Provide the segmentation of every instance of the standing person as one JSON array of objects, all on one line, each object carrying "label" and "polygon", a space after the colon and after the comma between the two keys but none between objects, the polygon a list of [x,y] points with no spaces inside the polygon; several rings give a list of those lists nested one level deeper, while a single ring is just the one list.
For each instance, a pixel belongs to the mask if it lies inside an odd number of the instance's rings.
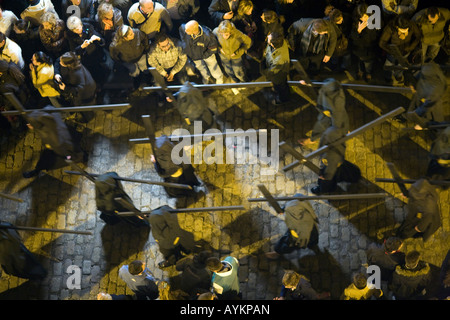
[{"label": "standing person", "polygon": [[212,0],[208,8],[208,12],[211,20],[214,27],[218,26],[222,21],[226,20],[230,20],[232,21],[235,16],[237,12],[238,7],[240,0]]},{"label": "standing person", "polygon": [[[345,154],[346,148],[345,143],[331,147],[321,155],[320,169],[318,181],[318,186],[312,188],[311,192],[315,194],[328,193],[336,190],[338,182],[356,183],[361,177],[361,172],[359,168],[345,159]],[[319,144],[319,148],[334,142],[345,136],[346,132],[339,128],[331,126],[322,134]]]},{"label": "standing person", "polygon": [[379,41],[379,45],[387,54],[384,66],[385,69],[388,69],[387,75],[388,77],[387,81],[392,83],[393,86],[400,86],[404,85],[404,73],[403,69],[389,70],[389,67],[401,66],[405,67],[408,58],[413,50],[416,48],[420,41],[421,35],[420,30],[415,22],[408,19],[405,15],[400,15],[387,24],[382,31]]},{"label": "standing person", "polygon": [[349,23],[344,16],[341,10],[335,8],[331,6],[329,8],[329,13],[326,9],[326,16],[324,19],[329,21],[334,28],[337,37],[336,46],[333,55],[330,60],[332,67],[338,72],[346,70],[350,67],[351,61],[350,45],[348,37],[349,37]]},{"label": "standing person", "polygon": [[436,124],[445,120],[445,113],[443,99],[447,89],[447,80],[443,71],[439,65],[434,62],[430,62],[422,65],[420,71],[417,75],[417,81],[413,90],[413,96],[409,107],[405,117],[415,124],[415,130],[421,130],[429,124]]},{"label": "standing person", "polygon": [[317,300],[326,298],[330,295],[327,292],[320,294],[313,289],[309,280],[304,276],[292,270],[286,270],[283,276],[282,281],[282,286],[279,297],[277,297],[273,300]]},{"label": "standing person", "polygon": [[99,6],[96,13],[95,18],[95,27],[105,40],[105,48],[108,49],[113,39],[114,35],[123,25],[123,17],[121,11],[110,3],[106,2],[102,2]]},{"label": "standing person", "polygon": [[15,22],[12,30],[10,34],[10,39],[19,45],[22,50],[22,56],[25,61],[30,61],[32,56],[36,51],[40,51],[44,50],[41,41],[39,37],[39,30],[32,28],[30,22],[20,19]]},{"label": "standing person", "polygon": [[[62,18],[66,21],[70,16],[75,15],[86,22],[92,23],[94,19],[95,15],[95,11],[94,0],[62,0],[61,6]],[[76,7],[78,9],[76,13],[74,8],[72,7]]]},{"label": "standing person", "polygon": [[67,18],[67,28],[66,37],[68,40],[69,46],[69,50],[72,51],[80,57],[81,64],[87,68],[98,86],[99,91],[107,81],[111,71],[111,67],[108,66],[107,55],[104,50],[105,46],[105,41],[101,36],[94,28],[92,24],[83,21],[74,15]]},{"label": "standing person", "polygon": [[48,54],[54,59],[56,59],[62,54],[68,50],[68,45],[66,37],[65,38],[66,26],[64,20],[58,18],[56,14],[52,12],[47,12],[42,17],[42,22],[39,28],[39,36],[42,44],[47,54]]},{"label": "standing person", "polygon": [[89,71],[82,65],[80,60],[74,52],[67,52],[58,58],[54,65],[55,73],[55,79],[58,83],[59,88],[66,105],[73,106],[83,106],[95,104],[96,94],[96,84]]},{"label": "standing person", "polygon": [[42,22],[43,15],[48,12],[53,12],[59,18],[57,13],[51,0],[28,0],[29,5],[26,9],[21,12],[20,17],[21,19],[25,19],[31,22],[34,27],[40,26]]},{"label": "standing person", "polygon": [[173,24],[168,11],[162,4],[151,0],[140,0],[133,4],[130,8],[127,16],[129,24],[132,28],[136,28],[142,31],[147,35],[149,39],[154,39],[157,33],[161,32],[168,33],[172,30]]},{"label": "standing person", "polygon": [[173,265],[184,256],[182,255],[191,253],[195,246],[194,239],[192,234],[182,229],[179,224],[177,214],[169,211],[171,208],[168,206],[163,206],[156,209],[152,210],[147,219],[150,224],[152,234],[159,246],[159,249],[165,260],[161,262],[157,265],[161,268],[165,268]]},{"label": "standing person", "polygon": [[446,8],[432,7],[423,9],[416,13],[411,19],[416,22],[422,34],[421,43],[421,64],[432,61],[435,59],[438,54],[441,47],[441,43],[444,38],[445,32],[445,27],[450,19],[450,10]]},{"label": "standing person", "polygon": [[[450,125],[443,130],[439,134],[437,138],[433,141],[429,155],[429,161],[426,174],[426,177],[432,180],[450,180]],[[449,186],[443,186],[442,189],[446,190]]]},{"label": "standing person", "polygon": [[231,78],[233,82],[246,82],[246,74],[243,62],[243,57],[251,45],[251,40],[247,35],[236,29],[233,23],[228,20],[225,20],[220,23],[218,27],[213,30],[213,32],[217,37],[219,45],[219,56],[226,73]]},{"label": "standing person", "polygon": [[193,190],[189,190],[167,187],[166,185],[164,188],[169,197],[173,197],[177,198],[182,197],[191,197],[196,194],[195,187],[202,185],[195,174],[192,164],[183,163],[175,164],[172,160],[172,153],[175,146],[174,142],[171,141],[169,137],[163,135],[155,139],[154,153],[151,157],[152,163],[153,161],[157,174],[165,180],[163,182],[183,184],[191,186]]},{"label": "standing person", "polygon": [[[277,243],[275,246],[275,251],[266,253],[266,256],[270,259],[278,258],[280,255],[293,252],[295,250],[309,248],[315,251],[319,251],[317,246],[319,237],[318,223],[319,224],[318,218],[310,202],[308,201],[290,200],[283,209],[285,216],[285,221],[287,228],[286,232]],[[301,196],[301,194],[297,194],[294,196]]]},{"label": "standing person", "polygon": [[[117,215],[120,212],[138,211],[131,198],[125,191],[120,181],[116,172],[108,172],[103,174],[102,174],[95,178],[95,198],[97,209],[101,212],[100,217],[106,224],[113,225],[119,223],[120,221],[124,221],[136,227],[140,227],[142,226],[147,227],[148,223],[145,219],[139,216],[129,216],[131,217]],[[121,202],[115,199],[119,198],[123,201]]]},{"label": "standing person", "polygon": [[353,21],[349,37],[351,41],[351,51],[358,61],[357,64],[357,79],[363,79],[367,82],[371,81],[373,76],[373,69],[377,54],[378,44],[378,39],[379,31],[373,28],[371,29],[367,27],[370,16],[367,12],[368,5],[364,3],[358,5],[355,10],[353,16]]},{"label": "standing person", "polygon": [[18,19],[16,15],[11,11],[7,10],[3,10],[0,6],[0,31],[8,37],[10,37],[10,34],[13,28],[14,24]]},{"label": "standing person", "polygon": [[367,263],[370,265],[375,265],[380,267],[381,273],[381,280],[384,281],[390,282],[392,278],[392,275],[395,270],[396,266],[404,263],[405,259],[405,253],[401,252],[404,243],[402,239],[392,236],[384,240],[384,243],[380,245],[373,245],[369,247],[366,253],[367,259]]},{"label": "standing person", "polygon": [[384,16],[387,20],[395,19],[399,15],[403,14],[409,18],[412,16],[417,9],[418,3],[419,0],[381,0],[381,3]]},{"label": "standing person", "polygon": [[45,110],[55,108],[51,106],[47,106],[42,110],[37,110],[30,113],[28,117],[29,122],[28,127],[35,130],[41,139],[42,143],[45,147],[34,169],[23,173],[23,178],[30,178],[38,175],[43,170],[53,170],[66,165],[66,163],[59,160],[70,160],[74,162],[79,162],[83,160],[83,153],[79,147],[74,141],[69,130],[69,129],[58,112],[48,112]]},{"label": "standing person", "polygon": [[127,286],[135,295],[137,300],[156,300],[159,296],[159,292],[157,284],[155,279],[146,266],[145,262],[138,260],[133,260],[130,264],[122,266],[119,270],[119,277],[125,282]]},{"label": "standing person", "polygon": [[203,83],[207,84],[215,80],[215,84],[222,84],[224,81],[224,76],[219,66],[216,58],[216,54],[218,50],[218,40],[211,30],[206,25],[201,25],[195,20],[191,20],[185,24],[182,24],[179,29],[180,38],[182,42],[182,46],[185,53],[187,54],[188,58],[192,60],[195,66],[202,76]]},{"label": "standing person", "polygon": [[264,54],[264,60],[261,66],[261,74],[265,76],[268,80],[272,82],[275,95],[274,99],[271,103],[278,104],[288,102],[290,99],[290,88],[287,82],[290,68],[290,61],[289,48],[287,42],[282,34],[278,33],[270,33],[267,38],[267,45]]},{"label": "standing person", "polygon": [[174,37],[178,37],[177,33],[180,26],[183,22],[188,21],[196,17],[200,9],[200,0],[161,0],[160,2],[168,11],[172,21],[173,25],[172,32],[169,34]]},{"label": "standing person", "polygon": [[421,259],[421,254],[416,250],[406,253],[405,263],[397,266],[393,275],[392,280],[389,286],[396,300],[415,300],[424,298],[427,292],[426,291],[427,287],[430,283],[431,279],[431,270],[429,264]]},{"label": "standing person", "polygon": [[54,81],[54,72],[53,61],[48,55],[41,51],[37,51],[32,57],[30,65],[29,64],[31,78],[33,85],[38,91],[43,98],[48,98],[54,107],[61,107],[62,105],[60,101],[60,94]]},{"label": "standing person", "polygon": [[299,61],[305,69],[305,71],[313,77],[318,75],[324,63],[327,63],[333,55],[336,47],[337,39],[336,32],[330,22],[323,19],[301,18],[292,24],[288,30],[288,39],[290,48],[293,52],[295,58],[299,59]]},{"label": "standing person", "polygon": [[48,272],[41,264],[33,254],[33,253],[29,251],[23,243],[23,241],[17,230],[6,227],[13,227],[13,225],[7,222],[0,221],[0,265],[5,273],[9,275],[25,279],[36,280],[41,280],[45,278]]},{"label": "standing person", "polygon": [[183,51],[181,46],[177,40],[171,38],[165,34],[161,33],[156,36],[156,37],[150,48],[147,58],[148,64],[156,69],[157,72],[169,82],[179,84],[183,84],[188,78],[186,68],[187,56]]},{"label": "standing person", "polygon": [[345,289],[340,298],[340,300],[368,300],[373,298],[378,299],[382,297],[383,293],[381,289],[377,289],[367,285],[367,279],[365,274],[361,273],[357,273],[353,276],[353,280],[352,284]]},{"label": "standing person", "polygon": [[437,230],[441,225],[441,219],[439,205],[439,196],[436,190],[435,186],[431,185],[427,179],[418,179],[408,190],[408,205],[407,203],[408,212],[406,217],[399,228],[397,235],[403,239],[412,238],[422,238],[425,243]]},{"label": "standing person", "polygon": [[22,54],[22,50],[20,46],[0,32],[0,59],[5,61],[8,62],[12,62],[16,64],[22,71],[25,67],[25,63]]},{"label": "standing person", "polygon": [[135,88],[139,87],[140,75],[147,70],[147,54],[150,48],[150,44],[146,34],[138,29],[134,29],[127,25],[124,25],[118,29],[109,48],[109,52],[112,60],[123,65],[129,71],[129,75],[133,78]]},{"label": "standing person", "polygon": [[206,261],[211,256],[211,252],[207,251],[203,251],[191,257],[185,257],[176,262],[176,270],[181,273],[171,279],[174,288],[177,288],[188,294],[191,299],[196,299],[199,294],[210,291],[210,289],[212,274],[206,267]]},{"label": "standing person", "polygon": [[317,119],[312,130],[311,137],[298,140],[301,145],[305,146],[313,144],[320,138],[327,128],[333,126],[342,129],[345,133],[349,131],[349,119],[348,114],[345,108],[346,104],[346,98],[344,90],[340,82],[333,78],[329,78],[324,81],[324,83],[319,90],[316,108],[319,112]]},{"label": "standing person", "polygon": [[207,259],[206,264],[208,269],[213,273],[212,278],[211,286],[218,299],[227,300],[240,300],[242,296],[240,291],[239,274],[239,262],[236,258],[231,256],[227,256],[224,260],[221,260],[216,257],[211,257]]}]

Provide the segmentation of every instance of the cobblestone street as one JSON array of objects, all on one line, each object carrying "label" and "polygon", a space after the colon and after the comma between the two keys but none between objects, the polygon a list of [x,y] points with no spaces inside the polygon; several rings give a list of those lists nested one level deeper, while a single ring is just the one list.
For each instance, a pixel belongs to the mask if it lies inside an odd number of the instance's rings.
[{"label": "cobblestone street", "polygon": [[[319,219],[319,254],[308,249],[300,250],[276,260],[268,260],[265,255],[286,231],[283,215],[278,215],[266,202],[246,203],[247,198],[263,197],[257,186],[263,183],[274,196],[312,195],[310,188],[316,185],[317,175],[304,165],[285,173],[281,168],[294,161],[293,157],[280,151],[280,168],[275,175],[262,175],[261,170],[268,165],[259,162],[251,164],[194,164],[196,175],[209,185],[207,193],[194,199],[170,199],[161,186],[126,182],[121,183],[138,209],[151,210],[166,204],[174,208],[246,205],[249,210],[187,213],[178,214],[181,227],[194,235],[195,240],[211,250],[216,257],[235,256],[240,262],[239,275],[243,300],[271,300],[279,294],[284,269],[293,269],[309,278],[318,292],[330,291],[332,299],[338,299],[351,280],[352,273],[365,270],[366,250],[372,243],[379,243],[399,226],[406,216],[406,205],[396,184],[375,182],[375,178],[393,178],[386,164],[392,161],[402,178],[417,179],[425,174],[431,142],[428,132],[402,130],[407,125],[390,120],[348,141],[346,159],[361,168],[363,179],[355,185],[343,185],[340,194],[387,192],[390,197],[377,199],[328,201],[311,201]],[[36,254],[49,273],[43,281],[30,281],[3,274],[0,279],[0,299],[75,300],[95,300],[98,293],[132,294],[118,275],[120,267],[136,259],[145,260],[150,271],[160,280],[167,280],[176,273],[175,268],[159,269],[158,264],[163,258],[149,228],[135,228],[123,222],[109,227],[100,218],[96,208],[94,184],[83,176],[67,174],[68,167],[43,173],[38,177],[24,180],[22,173],[33,168],[42,149],[41,140],[30,129],[4,138],[0,148],[0,191],[24,199],[22,203],[0,198],[1,207],[0,220],[17,225],[93,232],[93,236],[41,232],[19,231],[28,249]],[[169,103],[159,108],[156,93],[146,96],[130,98],[131,108],[125,111],[98,111],[86,125],[77,126],[81,145],[89,154],[88,162],[81,166],[89,173],[116,172],[123,177],[161,181],[150,159],[150,148],[148,144],[131,143],[129,139],[146,137],[141,115],[151,115],[158,136],[171,134],[184,121]],[[317,116],[313,100],[300,89],[292,87],[294,95],[290,103],[274,107],[267,102],[263,88],[248,88],[236,95],[229,89],[203,93],[217,106],[230,129],[279,129],[279,140],[287,142],[304,155],[313,150],[298,146],[297,141],[311,130]],[[408,107],[411,94],[388,93],[346,90],[347,110],[353,130],[400,106]],[[439,191],[442,226],[426,243],[419,239],[407,239],[403,251],[420,250],[423,260],[439,268],[450,247],[450,192]],[[66,282],[70,274],[66,270],[73,264],[82,269],[81,289],[68,289]],[[447,121],[450,114],[450,95],[448,89],[444,99]],[[349,73],[339,75],[339,81],[356,83]],[[318,157],[311,161],[318,165]]]}]

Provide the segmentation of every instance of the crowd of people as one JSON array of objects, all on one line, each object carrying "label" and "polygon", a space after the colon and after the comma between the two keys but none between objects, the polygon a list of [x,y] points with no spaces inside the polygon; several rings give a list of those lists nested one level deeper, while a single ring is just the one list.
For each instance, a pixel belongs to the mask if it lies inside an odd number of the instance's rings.
[{"label": "crowd of people", "polygon": [[[35,109],[39,106],[54,108],[100,104],[107,102],[106,86],[121,68],[133,81],[131,94],[147,83],[159,85],[148,70],[153,67],[166,82],[184,85],[193,79],[208,84],[250,82],[262,76],[273,84],[272,103],[277,106],[293,98],[288,83],[292,58],[299,61],[309,79],[317,78],[325,69],[337,73],[352,71],[356,79],[371,83],[374,79],[377,63],[384,67],[384,85],[411,86],[417,100],[400,120],[414,122],[419,129],[444,122],[439,102],[446,89],[446,80],[440,65],[448,64],[450,51],[450,9],[439,6],[428,6],[415,0],[390,1],[324,0],[307,1],[287,0],[215,0],[209,1],[187,0],[61,0],[3,0],[0,12],[0,84],[2,110],[15,109],[2,93],[13,93],[24,106]],[[142,261],[134,261],[120,269],[119,276],[136,295],[132,296],[118,296],[101,293],[98,299],[155,299],[164,296],[179,299],[238,299],[242,297],[238,278],[239,260],[230,256],[221,261],[206,251],[185,257],[193,252],[193,245],[174,220],[169,222],[170,208],[161,207],[154,211],[144,223],[137,218],[129,222],[151,227],[166,260],[158,264],[162,268],[175,265],[180,274],[174,283],[157,281]],[[373,249],[373,263],[382,266],[389,287],[396,299],[417,299],[425,296],[423,290],[430,282],[428,263],[420,261],[420,253],[414,252],[402,257],[399,252],[403,239],[422,236],[426,241],[439,227],[441,222],[436,220],[436,192],[425,179],[414,184],[409,195],[411,211],[418,210],[401,228],[399,238],[387,239],[382,247]],[[322,146],[335,141],[349,131],[342,86],[334,79],[328,79],[319,92],[319,108],[323,108],[312,136],[299,142],[304,145],[320,139]],[[271,259],[296,249],[317,249],[318,227],[314,210],[303,201],[284,207],[286,217],[298,215],[310,217],[298,228],[288,225],[288,231],[267,257]],[[174,148],[172,143],[162,137],[155,142],[153,162],[158,173],[166,182],[199,185],[192,168],[174,166],[157,151]],[[319,186],[311,190],[317,194],[334,191],[343,162],[348,172],[353,170],[351,181],[360,179],[359,169],[345,160],[345,146],[336,148],[321,168]],[[306,277],[290,270],[285,273],[279,299],[327,299],[329,295],[315,291]],[[43,153],[35,169],[24,174],[25,178],[35,177],[42,170],[52,169],[58,155],[68,160],[83,159],[83,153],[74,144],[51,141],[55,144]],[[441,146],[430,162],[428,178],[449,179],[448,148],[438,143],[449,136],[449,130],[442,130],[432,147]],[[366,275],[360,274],[354,276],[352,285],[343,292],[341,299],[384,299],[383,291],[367,286]],[[28,128],[58,131],[59,139],[67,133],[64,122],[74,114],[51,114],[59,119],[50,121],[48,114],[38,114],[27,119]],[[443,266],[442,287],[439,298],[447,298],[449,285],[448,258]],[[8,135],[20,119],[0,116],[2,132]],[[100,209],[103,221],[116,224],[115,207]],[[119,188],[115,175],[96,180],[96,188],[102,183]],[[417,82],[411,83],[404,74],[410,67],[419,70]],[[203,111],[196,117],[211,124],[214,115]],[[176,198],[180,189],[166,188],[167,193]],[[176,101],[182,104],[184,91],[180,90]],[[425,209],[423,198],[431,199],[431,204]],[[190,102],[200,105],[201,94]],[[183,115],[188,123],[197,120]],[[81,114],[77,121],[89,121]],[[330,170],[333,156],[337,165]],[[417,212],[431,218],[417,217]]]}]

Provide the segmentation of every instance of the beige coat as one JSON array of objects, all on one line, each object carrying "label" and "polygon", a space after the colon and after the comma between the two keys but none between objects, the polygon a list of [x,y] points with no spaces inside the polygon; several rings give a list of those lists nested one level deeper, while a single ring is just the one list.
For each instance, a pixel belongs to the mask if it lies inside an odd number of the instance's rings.
[{"label": "beige coat", "polygon": [[39,66],[35,67],[35,71],[30,72],[32,80],[33,85],[39,92],[42,97],[56,97],[61,94],[56,90],[56,85],[53,80],[54,76],[54,69],[53,65],[50,65],[42,63]]},{"label": "beige coat", "polygon": [[230,37],[228,39],[224,39],[222,35],[218,32],[218,28],[214,28],[213,32],[216,36],[219,42],[220,53],[228,59],[237,59],[241,57],[251,46],[252,42],[251,38],[246,35],[234,27]]}]

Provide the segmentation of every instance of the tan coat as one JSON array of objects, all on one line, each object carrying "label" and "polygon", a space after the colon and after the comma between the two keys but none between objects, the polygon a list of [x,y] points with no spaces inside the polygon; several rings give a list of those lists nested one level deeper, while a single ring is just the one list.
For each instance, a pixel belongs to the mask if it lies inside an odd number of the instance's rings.
[{"label": "tan coat", "polygon": [[50,65],[42,63],[39,66],[35,67],[35,71],[30,72],[32,80],[33,85],[39,92],[42,97],[56,97],[61,94],[56,90],[56,86],[53,80],[54,76],[54,69],[53,65]]}]

